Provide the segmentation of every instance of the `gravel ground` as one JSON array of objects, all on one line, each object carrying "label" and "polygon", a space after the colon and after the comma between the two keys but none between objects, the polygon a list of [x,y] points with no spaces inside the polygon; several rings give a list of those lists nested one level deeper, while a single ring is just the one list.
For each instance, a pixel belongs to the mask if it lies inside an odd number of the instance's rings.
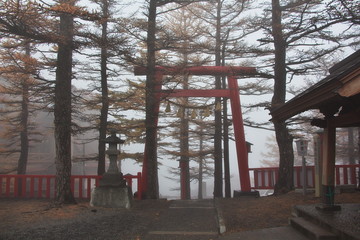
[{"label": "gravel ground", "polygon": [[113,209],[97,207],[90,207],[88,202],[83,202],[76,205],[66,205],[59,208],[50,207],[48,202],[44,201],[34,200],[23,201],[5,200],[1,199],[0,204],[1,208],[0,213],[0,239],[51,239],[58,240],[69,239],[73,240],[82,239],[108,239],[137,240],[147,233],[149,225],[156,221],[162,210],[166,209],[168,205],[168,201],[135,201],[133,208],[129,210],[123,209]]}]

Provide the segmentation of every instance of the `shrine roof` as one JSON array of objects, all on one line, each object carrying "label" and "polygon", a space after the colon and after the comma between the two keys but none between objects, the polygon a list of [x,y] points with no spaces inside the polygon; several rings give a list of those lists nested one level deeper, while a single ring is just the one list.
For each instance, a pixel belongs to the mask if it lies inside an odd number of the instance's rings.
[{"label": "shrine roof", "polygon": [[275,121],[288,119],[298,114],[311,109],[318,109],[326,116],[332,116],[340,110],[344,110],[359,111],[360,101],[360,50],[359,50],[333,66],[329,71],[329,75],[320,81],[282,105],[274,107],[271,110],[272,120]]}]

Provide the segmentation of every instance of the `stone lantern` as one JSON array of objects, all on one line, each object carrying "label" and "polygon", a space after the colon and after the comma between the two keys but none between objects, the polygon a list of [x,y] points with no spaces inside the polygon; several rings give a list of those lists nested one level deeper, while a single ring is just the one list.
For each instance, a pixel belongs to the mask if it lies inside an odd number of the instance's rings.
[{"label": "stone lantern", "polygon": [[127,182],[123,179],[123,175],[119,170],[117,163],[117,158],[120,153],[120,145],[118,151],[117,145],[123,144],[125,141],[116,136],[116,133],[113,129],[111,132],[111,136],[108,137],[103,141],[109,145],[108,151],[107,149],[105,153],[109,156],[110,163],[107,172],[105,173],[100,181],[99,185],[102,186],[125,187]]},{"label": "stone lantern", "polygon": [[110,146],[106,152],[109,157],[110,163],[107,171],[102,177],[99,182],[99,186],[98,186],[92,191],[90,205],[93,206],[98,206],[120,208],[130,208],[132,199],[132,193],[130,188],[126,186],[126,182],[123,177],[123,174],[119,170],[117,163],[117,157],[120,153],[117,147],[118,144],[123,144],[125,141],[116,136],[116,132],[111,130],[111,135],[104,140],[102,140]]}]

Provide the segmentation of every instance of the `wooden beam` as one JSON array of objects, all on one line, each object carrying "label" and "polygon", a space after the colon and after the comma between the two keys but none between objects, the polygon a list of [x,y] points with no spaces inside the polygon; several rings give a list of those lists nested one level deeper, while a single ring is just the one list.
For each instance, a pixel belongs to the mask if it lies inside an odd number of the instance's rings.
[{"label": "wooden beam", "polygon": [[[250,75],[254,75],[258,74],[256,68],[252,67],[230,66],[206,66],[184,67],[167,67],[157,66],[156,71],[160,72],[164,75],[194,75],[201,76],[199,75],[224,76],[228,75],[235,76]],[[135,75],[146,75],[147,71],[146,67],[136,66],[134,70]]]},{"label": "wooden beam", "polygon": [[360,111],[354,111],[346,114],[327,119],[329,120],[315,118],[311,120],[311,125],[316,126],[322,128],[326,128],[329,123],[331,127],[339,128],[340,127],[359,127],[360,125]]},{"label": "wooden beam", "polygon": [[176,89],[172,90],[168,90],[170,91],[164,90],[160,93],[162,97],[230,97],[230,91],[227,89],[212,89],[208,90],[192,89]]},{"label": "wooden beam", "polygon": [[354,111],[329,119],[328,124],[333,127],[353,127],[360,126],[360,111]]}]

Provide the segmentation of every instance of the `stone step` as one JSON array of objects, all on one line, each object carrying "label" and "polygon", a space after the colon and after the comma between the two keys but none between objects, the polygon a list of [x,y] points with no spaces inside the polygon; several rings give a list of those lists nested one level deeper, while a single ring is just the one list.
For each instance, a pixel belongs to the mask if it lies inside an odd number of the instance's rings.
[{"label": "stone step", "polygon": [[311,239],[318,240],[338,240],[338,236],[331,232],[326,230],[315,224],[301,217],[295,217],[290,219],[290,222],[291,226],[303,233],[306,236]]}]

